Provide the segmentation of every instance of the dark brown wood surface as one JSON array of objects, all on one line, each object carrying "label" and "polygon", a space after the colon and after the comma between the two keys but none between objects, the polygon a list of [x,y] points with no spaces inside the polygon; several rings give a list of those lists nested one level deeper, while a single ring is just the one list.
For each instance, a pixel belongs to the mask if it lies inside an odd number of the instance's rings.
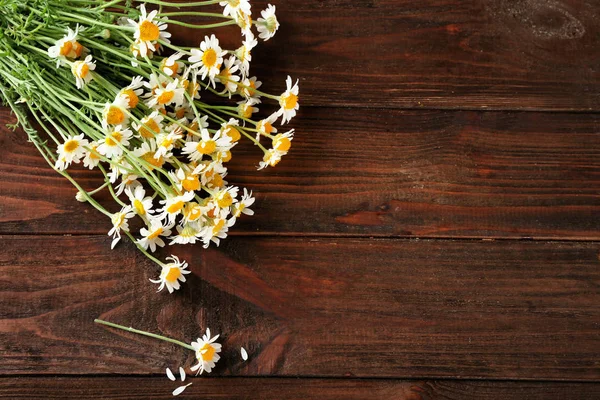
[{"label": "dark brown wood surface", "polygon": [[[9,399],[170,398],[175,385],[164,377],[164,367],[191,366],[193,355],[179,347],[92,324],[97,317],[189,341],[194,340],[206,326],[222,334],[223,358],[210,378],[197,378],[181,398],[268,399],[595,399],[600,398],[600,72],[600,4],[591,0],[425,0],[420,2],[400,0],[293,0],[276,3],[282,27],[276,38],[256,48],[253,68],[269,91],[280,92],[287,74],[301,79],[301,111],[292,125],[298,132],[291,152],[275,170],[251,171],[261,156],[250,144],[238,147],[228,180],[256,191],[256,216],[240,221],[219,249],[177,248],[174,252],[191,262],[190,284],[174,295],[158,294],[148,279],[156,277],[157,269],[127,243],[110,252],[109,222],[88,206],[75,201],[73,187],[49,168],[21,133],[0,129],[0,397]],[[76,168],[74,174],[89,190],[102,184],[98,173]],[[194,46],[201,38],[182,28],[173,30],[178,41]],[[236,32],[225,29],[220,39],[231,48]],[[6,109],[0,109],[1,125],[13,120]],[[249,361],[243,362],[239,355],[240,345],[249,350]]]}]

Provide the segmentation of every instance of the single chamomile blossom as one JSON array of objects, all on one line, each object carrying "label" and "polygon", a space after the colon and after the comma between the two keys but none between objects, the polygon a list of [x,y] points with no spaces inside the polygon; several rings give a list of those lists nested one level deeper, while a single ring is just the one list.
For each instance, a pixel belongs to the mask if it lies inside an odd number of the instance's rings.
[{"label": "single chamomile blossom", "polygon": [[145,189],[140,185],[133,188],[127,188],[125,192],[131,203],[132,208],[134,212],[138,215],[142,217],[146,217],[152,214],[152,208],[153,204],[152,197],[146,195]]},{"label": "single chamomile blossom", "polygon": [[287,154],[291,146],[291,142],[293,139],[294,129],[282,134],[278,134],[272,138],[272,148],[280,154],[283,155]]},{"label": "single chamomile blossom", "polygon": [[108,158],[120,157],[123,153],[123,147],[129,146],[129,139],[133,136],[133,132],[129,129],[123,129],[122,125],[118,125],[107,132],[104,139],[102,140],[97,148],[98,153]]},{"label": "single chamomile blossom", "polygon": [[121,174],[121,182],[115,188],[115,192],[117,196],[120,196],[125,190],[129,188],[133,189],[138,186],[141,186],[141,183],[139,181],[139,176],[130,172],[126,172]]},{"label": "single chamomile blossom", "polygon": [[251,34],[246,36],[246,37],[241,46],[235,52],[236,62],[239,67],[241,73],[244,78],[249,74],[250,66],[250,62],[252,61],[252,57],[251,52],[253,48],[257,46],[258,42],[256,38]]},{"label": "single chamomile blossom", "polygon": [[266,168],[269,166],[273,167],[277,165],[281,160],[282,154],[275,150],[272,149],[265,152],[263,159],[264,160],[259,163],[258,171]]},{"label": "single chamomile blossom", "polygon": [[178,52],[166,58],[161,61],[160,68],[165,74],[172,78],[173,78],[182,71],[184,64],[178,60],[182,58],[183,54],[182,52]]},{"label": "single chamomile blossom", "polygon": [[236,57],[232,56],[226,60],[222,69],[219,75],[216,79],[225,86],[225,91],[229,92],[229,96],[237,91],[238,85],[236,83],[240,81],[240,77],[234,74],[240,69],[235,63]]},{"label": "single chamomile blossom", "polygon": [[299,97],[299,93],[298,80],[294,85],[292,79],[289,75],[286,81],[287,89],[280,97],[279,102],[281,107],[279,113],[282,117],[282,125],[288,122],[296,115],[296,111],[299,109],[299,105],[298,101]]},{"label": "single chamomile blossom", "polygon": [[120,231],[129,232],[128,218],[129,219],[135,216],[135,214],[132,210],[131,206],[124,206],[121,211],[116,213],[112,215],[111,219],[113,226],[108,233],[109,236],[112,236],[113,240],[111,244],[111,248],[112,250],[119,241],[120,241],[121,237]]},{"label": "single chamomile blossom", "polygon": [[254,211],[248,208],[253,205],[255,201],[255,197],[252,197],[252,191],[248,192],[248,190],[244,187],[244,193],[240,201],[234,204],[232,208],[232,215],[237,218],[241,216],[241,214],[249,215],[250,216],[254,215]]},{"label": "single chamomile blossom", "polygon": [[231,139],[228,135],[221,135],[221,131],[216,132],[214,136],[211,136],[208,130],[202,129],[200,140],[196,142],[194,141],[186,142],[182,152],[188,155],[189,161],[197,161],[202,159],[204,155],[209,155],[218,151],[220,152],[229,150],[232,146]]},{"label": "single chamomile blossom", "polygon": [[254,113],[259,112],[259,109],[254,105],[259,104],[260,100],[253,98],[249,98],[238,102],[238,115],[243,118],[250,119]]},{"label": "single chamomile blossom", "polygon": [[136,76],[132,78],[131,84],[125,88],[120,91],[117,97],[124,96],[127,100],[126,108],[136,108],[139,103],[139,98],[143,93],[143,76]]},{"label": "single chamomile blossom", "polygon": [[170,245],[177,244],[194,244],[203,237],[204,227],[196,222],[188,222],[182,226],[178,225],[176,228],[178,234],[170,238],[171,240]]},{"label": "single chamomile blossom", "polygon": [[233,203],[238,194],[239,188],[234,186],[230,186],[218,192],[214,196],[214,200],[220,209],[224,209],[230,207]]},{"label": "single chamomile blossom", "polygon": [[177,189],[181,191],[183,190],[188,191],[195,191],[199,190],[201,185],[200,182],[199,175],[195,174],[193,169],[187,168],[184,170],[183,168],[179,168],[176,173],[170,172],[171,177],[172,175],[172,180],[176,182]]},{"label": "single chamomile blossom", "polygon": [[168,25],[159,21],[154,21],[159,11],[153,10],[148,15],[144,3],[140,7],[141,14],[138,22],[128,19],[129,24],[135,28],[134,38],[137,46],[137,50],[142,57],[146,57],[150,51],[154,52],[158,50],[156,43],[161,40],[169,44],[170,33],[166,31]]},{"label": "single chamomile blossom", "polygon": [[133,127],[143,139],[152,139],[162,131],[162,122],[165,117],[155,110],[148,116],[142,118],[139,124],[134,122]]},{"label": "single chamomile blossom", "polygon": [[197,371],[197,374],[201,374],[204,372],[210,373],[220,358],[219,353],[221,350],[221,344],[217,343],[218,335],[211,337],[210,329],[207,328],[205,335],[190,344],[194,349],[196,353],[196,357],[198,361],[197,365],[191,367],[191,371]]},{"label": "single chamomile blossom", "polygon": [[[55,45],[48,48],[48,53],[49,57],[54,58],[58,58],[62,57],[66,58],[75,59],[81,57],[85,49],[77,40],[78,31],[80,30],[78,25],[74,32],[71,28],[67,28],[68,30],[66,35],[55,43]],[[57,62],[58,67],[61,63],[60,58]]]},{"label": "single chamomile blossom", "polygon": [[112,103],[106,103],[102,113],[104,125],[127,125],[129,118],[127,111],[130,105],[129,95],[123,94],[119,94],[116,98]]},{"label": "single chamomile blossom", "polygon": [[[249,78],[245,78],[242,82],[241,90],[241,94],[248,99],[253,98],[259,100],[260,96],[255,89],[259,89],[262,85],[262,81],[258,81],[256,77],[251,77]],[[257,104],[261,102],[257,101]]]},{"label": "single chamomile blossom", "polygon": [[274,133],[277,133],[277,129],[273,125],[279,117],[279,113],[274,113],[267,118],[262,120],[257,123],[256,128],[257,131],[256,140],[259,141],[261,136],[269,136]]},{"label": "single chamomile blossom", "polygon": [[72,163],[76,164],[80,162],[81,158],[85,156],[86,152],[85,147],[89,144],[88,140],[84,138],[84,133],[74,136],[69,136],[63,144],[59,145],[57,151],[59,160],[63,160],[65,161],[60,163],[61,165],[57,165],[57,169],[63,170],[67,167]]},{"label": "single chamomile blossom", "polygon": [[81,89],[94,78],[91,71],[94,71],[96,67],[95,61],[92,61],[92,56],[88,55],[84,60],[80,61],[76,61],[72,64],[71,69],[72,74],[76,77],[76,88]]},{"label": "single chamomile blossom", "polygon": [[208,76],[214,86],[214,77],[219,74],[221,66],[223,62],[223,58],[227,53],[226,51],[222,50],[219,44],[219,41],[214,34],[209,37],[205,36],[205,40],[200,43],[200,49],[192,49],[189,59],[193,68],[198,68],[203,80]]},{"label": "single chamomile blossom", "polygon": [[178,128],[168,133],[158,135],[156,139],[157,149],[154,155],[154,159],[160,159],[160,157],[169,158],[173,155],[169,152],[174,148],[176,143],[183,138],[182,131],[180,128]]},{"label": "single chamomile blossom", "polygon": [[140,231],[141,238],[136,241],[141,246],[146,250],[149,248],[152,252],[156,251],[157,246],[160,247],[164,247],[166,243],[162,240],[161,236],[166,237],[170,236],[172,232],[172,225],[168,224],[166,225],[160,220],[156,218],[151,218],[147,228],[141,228]]},{"label": "single chamomile blossom", "polygon": [[163,265],[159,279],[155,280],[150,279],[150,282],[160,284],[158,292],[162,291],[166,287],[170,294],[175,290],[177,290],[181,287],[179,282],[186,282],[185,275],[191,273],[191,271],[187,270],[188,265],[186,261],[181,261],[174,255],[166,258],[172,262]]},{"label": "single chamomile blossom", "polygon": [[234,118],[230,118],[228,122],[222,124],[220,131],[224,137],[229,137],[232,143],[237,143],[241,138],[241,134],[239,131],[239,120]]},{"label": "single chamomile blossom", "polygon": [[246,37],[250,35],[254,35],[252,33],[252,27],[253,23],[252,19],[251,14],[240,11],[241,12],[238,12],[235,18],[236,23],[240,27],[242,36]]},{"label": "single chamomile blossom", "polygon": [[277,8],[269,3],[267,9],[261,11],[262,18],[258,18],[256,23],[260,38],[266,41],[273,37],[278,29],[280,25],[275,14]]},{"label": "single chamomile blossom", "polygon": [[224,217],[219,216],[213,220],[213,226],[209,226],[204,232],[203,239],[204,245],[204,249],[208,247],[211,241],[219,246],[221,239],[225,239],[227,236],[228,229],[235,224],[236,217],[228,219]]},{"label": "single chamomile blossom", "polygon": [[97,147],[100,145],[96,142],[92,142],[87,146],[89,150],[86,150],[86,153],[83,162],[84,167],[91,169],[95,168],[100,163],[101,159],[97,151]]},{"label": "single chamomile blossom", "polygon": [[165,156],[161,155],[157,158],[155,158],[155,154],[157,153],[158,147],[155,139],[150,139],[142,143],[140,147],[133,150],[133,155],[144,161],[145,163],[149,163],[144,165],[147,169],[151,171],[157,168],[161,168],[165,162],[165,158],[171,157],[171,153],[166,153]]},{"label": "single chamomile blossom", "polygon": [[181,86],[180,81],[176,79],[167,84],[166,87],[158,86],[154,92],[154,93],[146,103],[149,108],[158,108],[166,106],[173,104],[176,106],[181,106],[184,101],[185,92],[185,88]]},{"label": "single chamomile blossom", "polygon": [[182,195],[167,197],[168,198],[159,202],[164,206],[160,209],[160,213],[157,217],[161,219],[169,218],[169,223],[174,223],[176,218],[182,211],[186,203],[190,201],[195,197],[194,192],[190,191],[186,192]]},{"label": "single chamomile blossom", "polygon": [[235,17],[240,11],[246,14],[251,14],[251,5],[249,0],[226,0],[221,2],[220,0],[219,5],[224,7],[223,14],[224,16],[228,16]]}]

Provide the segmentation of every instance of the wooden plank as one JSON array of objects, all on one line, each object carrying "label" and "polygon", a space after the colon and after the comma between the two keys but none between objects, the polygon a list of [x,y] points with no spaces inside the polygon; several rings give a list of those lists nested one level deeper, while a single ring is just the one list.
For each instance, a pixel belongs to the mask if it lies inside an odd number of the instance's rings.
[{"label": "wooden plank", "polygon": [[[597,43],[600,32],[600,4],[595,0],[499,0],[495,1],[481,0],[462,1],[454,0],[350,0],[343,1],[289,0],[275,2],[281,27],[275,38],[258,46],[253,53],[253,71],[266,83],[264,87],[275,94],[283,91],[284,77],[288,74],[301,79],[301,104],[323,106],[409,108],[547,110],[600,110],[600,54]],[[204,34],[171,27],[177,42],[197,47]],[[228,49],[239,47],[239,29],[234,28],[217,30],[217,35]],[[253,2],[255,19],[267,1]]]},{"label": "wooden plank", "polygon": [[[296,121],[297,135],[291,152],[276,168],[257,172],[254,168],[261,156],[260,150],[246,142],[238,146],[228,179],[232,183],[246,186],[257,194],[254,217],[240,220],[232,234],[352,235],[414,237],[515,238],[600,240],[600,165],[600,115],[531,113],[352,110],[311,108]],[[13,133],[0,128],[0,233],[86,233],[103,234],[110,229],[110,222],[90,207],[75,201],[75,188],[52,171],[19,132]],[[101,185],[99,173],[76,167],[72,171],[88,190]]]},{"label": "wooden plank", "polygon": [[[574,400],[600,398],[600,385],[596,383],[544,382],[442,381],[407,381],[372,379],[366,380],[350,379],[228,378],[202,378],[185,381],[194,383],[177,399],[195,399],[210,396],[235,400],[251,399],[276,400],[307,400],[311,399],[328,400],[339,399],[356,400],[369,398],[375,400],[522,400]],[[0,397],[5,398],[79,400],[100,398],[108,400],[113,399],[172,399],[171,391],[178,385],[162,377],[20,377],[16,378],[0,378]]]},{"label": "wooden plank", "polygon": [[[189,341],[195,340],[205,327],[221,334],[224,351],[214,375],[249,376],[299,376],[427,378],[444,377],[461,378],[599,380],[600,269],[597,243],[561,242],[339,239],[325,240],[289,238],[231,238],[220,249],[182,248],[176,252],[190,263],[192,273],[184,290],[173,295],[155,293],[156,286],[147,281],[158,274],[155,268],[127,244],[110,253],[108,237],[49,237],[3,236],[0,257],[0,303],[0,351],[3,355],[0,374],[161,374],[166,366],[193,365],[193,354],[174,345],[92,324],[95,317]],[[243,345],[251,357],[244,363],[238,352]]]}]

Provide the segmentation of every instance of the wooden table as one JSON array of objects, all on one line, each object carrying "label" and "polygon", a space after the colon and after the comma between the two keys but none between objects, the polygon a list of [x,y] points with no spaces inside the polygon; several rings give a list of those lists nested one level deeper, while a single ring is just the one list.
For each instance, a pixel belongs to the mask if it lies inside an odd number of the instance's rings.
[{"label": "wooden table", "polygon": [[[193,354],[173,345],[95,325],[96,317],[190,341],[208,326],[222,335],[223,357],[212,376],[196,379],[181,398],[276,399],[600,399],[600,4],[596,0],[327,0],[275,1],[282,27],[275,38],[256,49],[254,70],[270,91],[281,92],[286,74],[300,78],[302,109],[292,125],[297,131],[292,151],[277,168],[261,172],[251,170],[261,157],[252,145],[240,146],[229,179],[257,193],[256,216],[242,221],[219,249],[181,248],[175,252],[190,262],[193,273],[186,288],[174,295],[158,294],[148,280],[157,270],[128,243],[110,252],[109,222],[88,206],[74,200],[75,190],[48,167],[21,133],[2,128],[0,136],[0,350],[2,355],[0,393],[1,398],[108,399],[170,398],[174,385],[163,376],[165,367],[192,366]],[[99,173],[74,168],[74,174],[88,189],[99,186]],[[176,38],[195,45],[200,38],[178,30]],[[240,345],[249,350],[247,363],[239,356]],[[13,119],[3,108],[0,118],[7,123]],[[234,33],[227,31],[221,40],[233,42]],[[266,3],[255,2],[255,14]]]}]

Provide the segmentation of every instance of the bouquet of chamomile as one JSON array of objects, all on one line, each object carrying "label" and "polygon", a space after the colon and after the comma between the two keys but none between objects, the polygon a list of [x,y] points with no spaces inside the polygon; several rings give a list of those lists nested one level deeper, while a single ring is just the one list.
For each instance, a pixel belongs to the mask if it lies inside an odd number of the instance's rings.
[{"label": "bouquet of chamomile", "polygon": [[[189,272],[187,263],[173,255],[162,261],[151,254],[159,248],[172,244],[218,245],[239,217],[252,214],[253,192],[228,184],[226,167],[239,141],[250,140],[263,154],[257,157],[258,169],[275,166],[290,149],[294,131],[281,128],[295,116],[299,106],[299,84],[287,76],[285,92],[277,96],[260,91],[261,82],[249,72],[253,50],[259,41],[272,39],[279,27],[274,6],[270,5],[254,21],[249,0],[215,0],[192,2],[148,0],[141,4],[128,0],[0,0],[0,90],[2,102],[11,107],[28,138],[52,167],[75,186],[77,200],[88,203],[112,221],[112,248],[116,246],[122,236],[128,236],[143,253],[160,267],[155,283],[159,290],[177,291]],[[95,169],[104,176],[104,184],[92,190],[84,190],[68,172],[73,168]],[[168,27],[175,24],[198,32],[198,47],[183,47],[173,43]],[[239,48],[223,49],[218,38],[218,27],[237,24],[241,30]],[[120,211],[110,212],[94,196],[101,191],[109,191]],[[261,119],[254,117],[263,101],[276,103],[278,111]],[[131,218],[140,218],[144,225],[137,233],[130,230]],[[208,23],[202,25],[185,22],[178,17],[197,17]],[[205,12],[208,6],[221,6],[217,12]],[[213,100],[213,105],[202,100],[207,97]]]}]

